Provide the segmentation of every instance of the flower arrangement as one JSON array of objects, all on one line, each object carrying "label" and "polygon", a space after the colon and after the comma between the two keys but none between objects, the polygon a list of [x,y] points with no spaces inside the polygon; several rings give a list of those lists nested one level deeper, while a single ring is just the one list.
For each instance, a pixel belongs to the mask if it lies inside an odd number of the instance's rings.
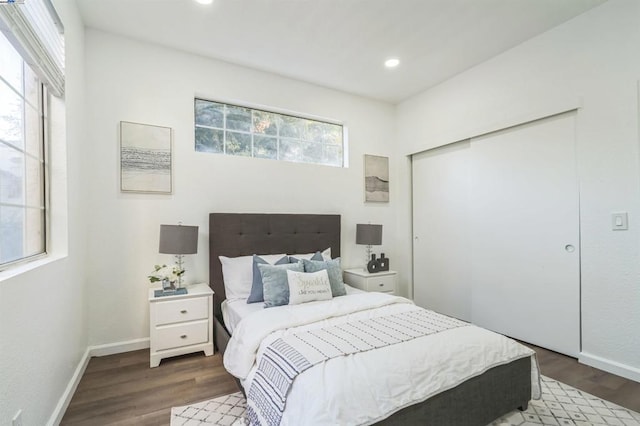
[{"label": "flower arrangement", "polygon": [[165,265],[154,265],[154,272],[147,277],[151,283],[167,280],[172,283],[178,281],[179,277],[183,275],[185,271],[184,269],[180,269],[177,265],[173,265],[169,266]]}]

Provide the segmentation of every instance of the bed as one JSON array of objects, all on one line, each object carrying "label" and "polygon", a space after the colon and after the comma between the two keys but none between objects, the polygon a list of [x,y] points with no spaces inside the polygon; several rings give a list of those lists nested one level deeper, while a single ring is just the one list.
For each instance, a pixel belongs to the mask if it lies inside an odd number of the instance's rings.
[{"label": "bed", "polygon": [[[243,329],[238,318],[232,321],[233,327],[226,325],[222,313],[222,305],[226,298],[220,256],[235,257],[255,254],[308,253],[330,248],[332,258],[340,257],[340,238],[341,228],[340,215],[211,213],[209,218],[210,272],[210,284],[214,292],[214,338],[217,350],[224,354],[231,337],[230,328]],[[426,399],[372,414],[370,418],[363,417],[354,422],[341,420],[340,423],[389,425],[400,424],[485,425],[505,414],[517,409],[525,410],[532,395],[532,385],[537,386],[535,356],[520,356],[516,359],[501,362],[456,384],[435,393]],[[353,407],[341,407],[339,399],[347,399],[344,394],[332,401],[331,387],[338,386],[313,367],[298,378],[291,389],[290,406],[285,409],[295,413],[294,405],[298,405],[298,416],[312,412],[312,406],[300,410],[299,405],[312,399],[317,407],[326,407],[325,411],[345,411],[347,418],[351,419],[349,412]],[[387,370],[392,371],[395,365],[382,363],[378,358],[375,363],[383,368],[375,367],[364,373],[378,381],[391,383],[392,377],[386,377]],[[303,394],[307,376],[314,377],[313,380],[322,382],[326,380],[329,385],[314,388],[312,397]],[[378,352],[392,350],[386,347],[370,351],[371,355],[355,354],[364,361],[353,365],[358,366],[373,362],[371,357],[366,363],[365,356],[374,356]],[[361,410],[378,409],[360,399],[355,399],[357,407],[362,402]],[[262,304],[247,304],[248,319],[253,311],[260,310]],[[349,388],[346,395],[363,394],[361,390]],[[335,364],[337,360],[331,359],[320,370]],[[313,424],[317,423],[307,418],[303,424]],[[283,417],[283,424],[295,424],[290,421]],[[248,375],[243,382],[245,386],[252,376]],[[377,298],[370,294],[359,297]],[[246,326],[251,321],[244,321]]]}]

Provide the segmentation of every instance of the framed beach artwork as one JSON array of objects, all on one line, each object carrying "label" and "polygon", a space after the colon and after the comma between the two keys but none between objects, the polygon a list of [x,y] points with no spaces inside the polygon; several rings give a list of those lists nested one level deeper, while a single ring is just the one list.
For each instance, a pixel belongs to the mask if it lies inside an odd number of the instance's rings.
[{"label": "framed beach artwork", "polygon": [[166,194],[172,194],[172,128],[166,127],[120,121],[120,150],[121,192],[132,192]]},{"label": "framed beach artwork", "polygon": [[368,202],[389,202],[389,161],[388,157],[369,155],[364,155],[365,201]]}]

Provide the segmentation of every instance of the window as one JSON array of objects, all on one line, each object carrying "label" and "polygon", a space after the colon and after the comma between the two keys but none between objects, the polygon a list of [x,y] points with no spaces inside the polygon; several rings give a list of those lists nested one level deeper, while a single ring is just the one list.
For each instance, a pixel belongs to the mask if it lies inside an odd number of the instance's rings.
[{"label": "window", "polygon": [[0,270],[12,264],[46,253],[47,247],[48,205],[48,166],[47,162],[48,142],[48,104],[50,95],[64,97],[64,27],[50,0],[29,0],[21,3],[11,2],[0,3]]},{"label": "window", "polygon": [[46,248],[45,216],[45,147],[44,143],[45,129],[43,98],[44,90],[40,80],[2,33],[0,33],[0,266],[33,256],[44,253]]},{"label": "window", "polygon": [[195,147],[196,151],[298,162],[312,163],[342,167],[344,154],[343,139],[344,130],[342,125],[301,117],[200,99],[195,99]]}]

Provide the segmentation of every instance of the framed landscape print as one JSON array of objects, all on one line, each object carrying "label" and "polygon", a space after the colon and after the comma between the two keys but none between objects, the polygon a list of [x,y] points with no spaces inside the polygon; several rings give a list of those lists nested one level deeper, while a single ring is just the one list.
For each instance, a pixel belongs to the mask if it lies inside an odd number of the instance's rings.
[{"label": "framed landscape print", "polygon": [[365,202],[389,202],[389,161],[388,157],[369,155],[364,155],[365,195]]},{"label": "framed landscape print", "polygon": [[120,126],[120,152],[121,192],[132,192],[166,194],[172,194],[172,128],[121,121]]}]

